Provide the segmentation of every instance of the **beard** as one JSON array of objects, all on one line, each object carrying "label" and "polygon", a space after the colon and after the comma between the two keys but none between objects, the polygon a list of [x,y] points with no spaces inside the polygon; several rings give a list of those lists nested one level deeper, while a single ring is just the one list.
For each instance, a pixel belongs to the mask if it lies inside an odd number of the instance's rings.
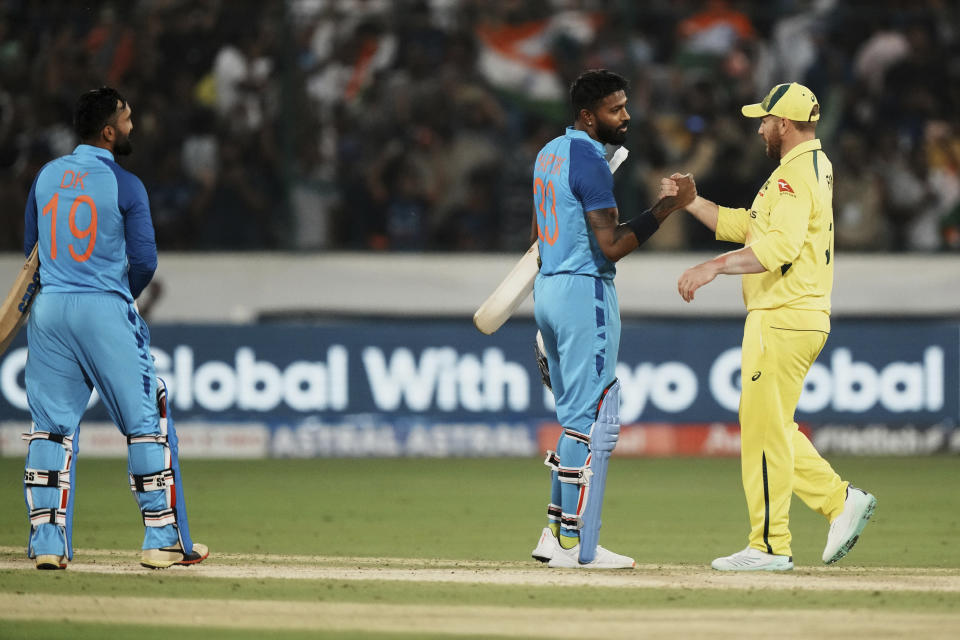
[{"label": "beard", "polygon": [[626,125],[620,129],[608,126],[598,120],[596,130],[597,138],[601,143],[617,146],[623,145],[626,139],[627,133]]},{"label": "beard", "polygon": [[131,155],[133,148],[128,135],[120,136],[119,135],[115,141],[113,151],[116,156],[122,156]]},{"label": "beard", "polygon": [[770,159],[779,161],[781,158],[782,139],[778,133],[771,133],[769,138],[765,138],[766,146],[766,153]]}]

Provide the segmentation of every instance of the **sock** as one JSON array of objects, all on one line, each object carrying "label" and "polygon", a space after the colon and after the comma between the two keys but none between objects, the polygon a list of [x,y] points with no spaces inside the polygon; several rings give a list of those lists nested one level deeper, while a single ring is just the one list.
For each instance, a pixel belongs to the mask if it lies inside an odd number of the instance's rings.
[{"label": "sock", "polygon": [[548,527],[551,531],[553,533],[554,537],[558,537],[560,532],[560,524],[556,522],[548,522]]},{"label": "sock", "polygon": [[563,549],[571,549],[575,547],[579,542],[579,537],[577,536],[573,537],[561,534],[559,537],[559,541],[560,545]]}]

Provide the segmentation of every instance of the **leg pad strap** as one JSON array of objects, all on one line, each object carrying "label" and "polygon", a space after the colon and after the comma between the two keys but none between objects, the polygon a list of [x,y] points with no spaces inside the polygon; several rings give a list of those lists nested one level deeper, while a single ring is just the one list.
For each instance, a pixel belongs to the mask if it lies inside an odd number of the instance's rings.
[{"label": "leg pad strap", "polygon": [[556,452],[552,450],[548,450],[546,453],[546,456],[544,460],[544,465],[548,467],[553,471],[558,471],[560,462],[559,457]]},{"label": "leg pad strap", "polygon": [[69,471],[25,468],[24,477],[24,484],[28,486],[47,487],[59,488],[68,490],[71,485]]},{"label": "leg pad strap", "polygon": [[127,436],[127,445],[150,443],[159,444],[165,446],[167,445],[168,441],[166,433],[154,434],[141,435]]},{"label": "leg pad strap", "polygon": [[564,429],[563,434],[565,436],[580,442],[584,444],[589,445],[591,440],[591,436],[589,434],[583,433],[570,429]]},{"label": "leg pad strap", "polygon": [[581,467],[564,467],[560,466],[557,470],[559,481],[563,483],[587,486],[590,484],[590,479],[593,473],[588,464]]},{"label": "leg pad strap", "polygon": [[177,523],[175,512],[173,508],[154,511],[142,510],[143,522],[146,527],[161,527],[169,525],[176,525]]},{"label": "leg pad strap", "polygon": [[552,503],[548,505],[547,515],[548,513],[548,520],[552,522],[560,522],[562,518],[562,510],[560,506]]},{"label": "leg pad strap", "polygon": [[21,434],[21,439],[28,442],[28,444],[34,440],[48,440],[63,445],[68,452],[72,452],[73,437],[64,436],[64,435],[41,431],[34,431]]},{"label": "leg pad strap", "polygon": [[172,468],[168,468],[154,474],[141,475],[129,474],[130,482],[130,487],[132,491],[146,492],[164,490],[174,485],[174,473]]},{"label": "leg pad strap", "polygon": [[42,524],[53,524],[59,526],[65,527],[67,518],[66,515],[66,509],[46,508],[38,508],[29,510],[29,516],[32,527],[36,527]]},{"label": "leg pad strap", "polygon": [[561,519],[561,527],[565,529],[580,530],[583,526],[583,520],[580,515],[574,514],[563,513]]},{"label": "leg pad strap", "polygon": [[543,463],[553,471],[557,472],[559,481],[563,483],[588,486],[592,473],[588,464],[582,467],[564,467],[559,464],[560,460],[556,452],[549,450]]}]

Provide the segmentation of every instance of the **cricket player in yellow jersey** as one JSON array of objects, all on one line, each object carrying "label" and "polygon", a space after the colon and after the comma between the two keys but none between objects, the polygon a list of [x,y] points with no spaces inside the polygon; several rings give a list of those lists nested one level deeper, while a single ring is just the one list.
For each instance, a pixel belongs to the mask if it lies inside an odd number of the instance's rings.
[{"label": "cricket player in yellow jersey", "polygon": [[780,163],[757,194],[749,210],[723,207],[699,196],[686,208],[721,240],[742,243],[746,246],[690,268],[679,278],[678,290],[685,301],[692,302],[696,290],[721,274],[742,274],[743,296],[747,311],[742,348],[740,417],[742,478],[751,524],[748,546],[740,552],[713,560],[712,568],[723,571],[788,570],[793,568],[789,514],[792,493],[831,522],[822,560],[828,565],[844,557],[852,548],[877,505],[876,497],[844,482],[801,432],[793,418],[807,373],[830,335],[830,300],[834,268],[832,192],[833,168],[814,132],[821,111],[815,95],[803,85],[792,83],[776,85],[760,103],[742,107],[744,116],[761,119],[758,132],[766,144],[767,155]]}]

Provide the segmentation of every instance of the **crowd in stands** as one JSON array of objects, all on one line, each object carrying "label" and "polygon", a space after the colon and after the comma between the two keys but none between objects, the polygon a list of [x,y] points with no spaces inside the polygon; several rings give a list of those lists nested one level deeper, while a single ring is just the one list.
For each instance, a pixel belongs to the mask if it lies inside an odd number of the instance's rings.
[{"label": "crowd in stands", "polygon": [[[757,122],[741,117],[739,107],[760,100],[773,84],[797,80],[814,90],[823,109],[817,133],[834,164],[837,249],[872,251],[960,251],[960,8],[952,0],[771,0],[767,2],[692,0],[140,0],[103,2],[0,0],[0,194],[4,203],[0,250],[22,248],[23,205],[34,175],[46,161],[71,151],[77,142],[70,126],[74,101],[83,90],[106,84],[117,88],[133,106],[133,154],[121,163],[142,178],[148,190],[161,251],[281,250],[520,251],[530,243],[532,164],[539,148],[572,121],[566,88],[584,68],[609,68],[630,79],[630,157],[616,177],[621,216],[630,217],[652,203],[658,178],[678,170],[694,172],[700,193],[723,204],[747,206],[772,167],[756,134]],[[648,250],[709,249],[717,243],[687,216],[676,213],[650,242]]]}]

